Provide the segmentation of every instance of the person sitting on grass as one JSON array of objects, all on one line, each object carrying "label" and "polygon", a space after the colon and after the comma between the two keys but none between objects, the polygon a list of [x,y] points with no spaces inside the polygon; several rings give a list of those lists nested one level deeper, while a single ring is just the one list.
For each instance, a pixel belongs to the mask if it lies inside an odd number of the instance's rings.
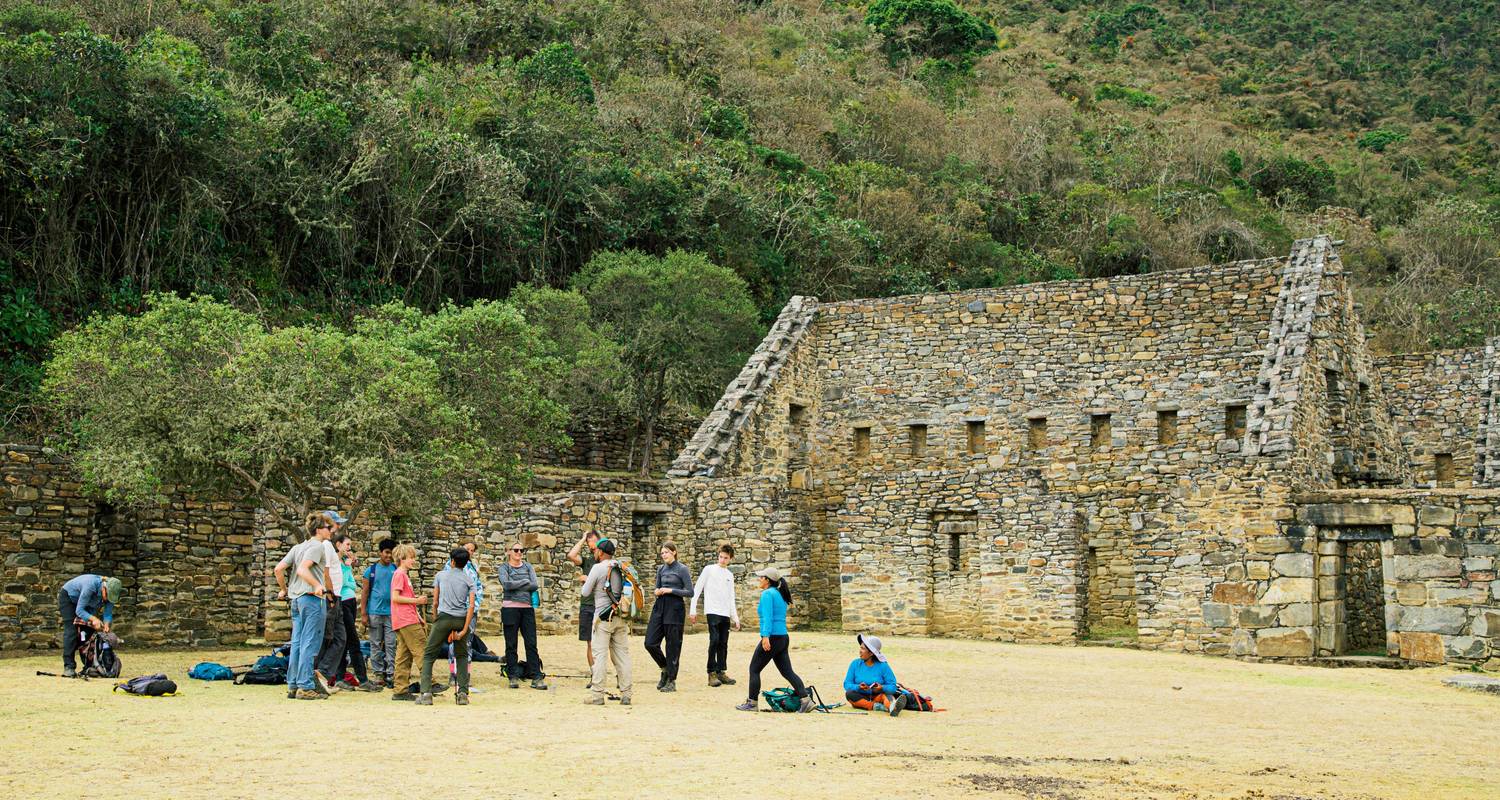
[{"label": "person sitting on grass", "polygon": [[62,626],[64,677],[76,677],[76,655],[81,643],[76,624],[84,624],[96,631],[107,632],[111,630],[114,607],[122,593],[122,583],[119,578],[88,574],[76,576],[62,585],[58,595],[59,613]]},{"label": "person sitting on grass", "polygon": [[853,707],[897,716],[905,709],[908,699],[900,689],[893,672],[881,650],[881,642],[878,637],[862,634],[857,636],[860,656],[851,662],[844,680],[845,698]]},{"label": "person sitting on grass", "polygon": [[392,575],[389,595],[391,606],[391,624],[396,642],[392,701],[413,701],[415,697],[411,690],[411,669],[417,653],[423,649],[427,635],[426,626],[421,617],[419,607],[427,603],[427,596],[416,594],[408,572],[416,566],[417,558],[415,547],[409,544],[402,544],[395,547],[393,554],[396,569]]},{"label": "person sitting on grass", "polygon": [[415,702],[419,705],[433,705],[432,666],[443,655],[443,644],[450,644],[456,670],[456,688],[455,704],[469,705],[469,681],[468,636],[473,621],[475,589],[474,582],[465,569],[470,553],[461,547],[451,550],[449,566],[438,573],[433,579],[433,604],[436,614],[425,644],[420,682],[420,693]]}]

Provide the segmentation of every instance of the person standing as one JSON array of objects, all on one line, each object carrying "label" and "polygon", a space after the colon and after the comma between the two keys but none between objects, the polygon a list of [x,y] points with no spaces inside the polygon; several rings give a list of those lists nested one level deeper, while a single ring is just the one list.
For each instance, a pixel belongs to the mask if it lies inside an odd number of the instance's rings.
[{"label": "person standing", "polygon": [[[520,679],[529,679],[532,689],[546,689],[536,638],[535,608],[532,604],[532,594],[539,590],[540,583],[533,566],[524,559],[524,547],[517,541],[508,548],[506,561],[499,566],[499,579],[503,590],[502,615],[505,643],[504,669],[511,689],[518,688]],[[524,640],[526,655],[524,675],[518,675],[517,652],[517,634]]]},{"label": "person standing", "polygon": [[415,547],[409,544],[401,544],[394,549],[393,557],[396,567],[390,585],[391,623],[396,641],[392,701],[413,701],[416,696],[410,691],[412,666],[418,653],[422,652],[427,636],[427,630],[419,611],[420,606],[427,603],[426,595],[416,595],[409,573],[416,565],[417,557]]},{"label": "person standing", "polygon": [[338,526],[335,522],[335,532],[330,541],[333,559],[330,574],[327,597],[329,601],[325,616],[325,622],[320,653],[315,663],[315,681],[326,687],[329,694],[341,692],[342,674],[337,671],[341,660],[345,657],[346,637],[342,616],[343,570],[341,554],[349,551],[352,544],[346,534],[336,532]]},{"label": "person standing", "polygon": [[360,616],[364,619],[370,644],[370,665],[376,684],[393,685],[393,671],[395,659],[396,643],[391,617],[391,582],[397,568],[393,557],[396,541],[388,537],[379,543],[379,560],[369,566],[365,572],[360,602]]},{"label": "person standing", "polygon": [[659,552],[663,563],[658,568],[656,579],[655,598],[646,633],[645,647],[662,672],[657,688],[661,692],[674,692],[679,667],[684,623],[686,614],[684,598],[693,596],[693,580],[688,567],[677,560],[677,547],[669,541],[662,544]]},{"label": "person standing", "polygon": [[474,582],[465,569],[469,554],[465,548],[459,547],[451,550],[449,565],[435,576],[433,582],[433,602],[435,616],[425,644],[420,681],[420,693],[415,702],[419,705],[433,705],[432,665],[441,657],[444,644],[450,644],[455,664],[457,689],[455,699],[457,705],[469,705],[468,637],[474,614]]},{"label": "person standing", "polygon": [[611,573],[616,564],[614,543],[607,538],[598,540],[593,549],[594,563],[581,588],[581,596],[592,596],[594,601],[594,623],[590,642],[599,644],[601,649],[594,659],[590,685],[591,695],[584,703],[602,706],[605,702],[604,680],[607,668],[605,654],[615,668],[621,705],[632,704],[632,680],[628,641],[630,621],[613,604],[620,596],[611,597],[613,578]]},{"label": "person standing", "polygon": [[357,688],[341,681],[340,688],[346,690],[356,688],[360,691],[378,691],[383,687],[369,680],[366,670],[366,663],[360,644],[357,625],[359,601],[354,571],[355,559],[351,542],[346,536],[339,550],[342,574],[340,611],[345,643],[344,653],[335,669],[340,682],[351,668],[358,683]]},{"label": "person standing", "polygon": [[477,629],[484,592],[483,583],[477,563],[477,553],[478,547],[477,542],[471,540],[463,543],[463,547],[469,554],[469,559],[464,570],[469,574],[474,585],[475,594],[474,603],[474,621],[470,631],[470,643],[472,652],[472,639],[477,636]]},{"label": "person standing", "polygon": [[[314,678],[314,664],[318,656],[323,637],[324,619],[328,607],[324,596],[327,589],[327,575],[338,566],[330,560],[328,542],[333,530],[333,522],[322,512],[316,512],[305,517],[304,526],[309,538],[291,549],[273,570],[281,590],[278,597],[290,600],[292,632],[288,663],[288,697],[303,700],[325,698],[328,693],[320,689]],[[295,568],[289,582],[286,576],[289,566]]]},{"label": "person standing", "polygon": [[732,685],[737,682],[727,675],[727,655],[730,626],[739,631],[741,625],[737,610],[733,573],[728,568],[734,556],[734,548],[728,543],[719,548],[716,563],[705,565],[695,583],[688,620],[696,624],[699,598],[703,598],[709,634],[707,669],[709,686]]},{"label": "person standing", "polygon": [[110,632],[115,605],[122,593],[122,583],[119,578],[90,574],[81,574],[62,584],[58,596],[59,613],[62,629],[64,677],[76,677],[76,654],[80,646],[77,624],[82,623],[96,631]]},{"label": "person standing", "polygon": [[[590,531],[571,547],[566,555],[567,559],[580,569],[579,582],[585,581],[595,563],[595,547],[600,538],[598,532]],[[592,631],[595,621],[593,594],[585,593],[580,601],[579,618],[579,640],[585,642],[587,661],[591,671],[594,664],[594,656],[592,648]]]},{"label": "person standing", "polygon": [[748,697],[746,702],[737,706],[738,711],[757,711],[761,683],[760,674],[766,665],[774,662],[781,675],[791,683],[794,693],[801,701],[799,713],[807,713],[816,707],[799,676],[793,671],[789,654],[789,638],[786,617],[792,598],[790,587],[777,569],[767,568],[754,573],[759,579],[761,594],[758,606],[761,638],[758,647],[754,650],[749,668]]}]

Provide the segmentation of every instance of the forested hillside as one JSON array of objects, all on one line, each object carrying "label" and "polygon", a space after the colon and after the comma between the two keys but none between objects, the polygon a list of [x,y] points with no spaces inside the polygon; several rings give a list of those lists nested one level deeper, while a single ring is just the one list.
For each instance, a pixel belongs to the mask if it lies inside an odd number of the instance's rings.
[{"label": "forested hillside", "polygon": [[0,344],[6,408],[24,408],[52,338],[95,310],[137,311],[149,291],[205,292],[274,322],[351,321],[365,309],[396,299],[421,307],[505,296],[523,283],[564,287],[600,251],[697,252],[747,281],[764,321],[796,292],[832,299],[1142,272],[1284,253],[1293,237],[1326,231],[1341,237],[1383,349],[1469,346],[1500,330],[1500,88],[1495,0],[1044,2],[873,0],[867,3],[806,0],[86,0],[0,4]]}]

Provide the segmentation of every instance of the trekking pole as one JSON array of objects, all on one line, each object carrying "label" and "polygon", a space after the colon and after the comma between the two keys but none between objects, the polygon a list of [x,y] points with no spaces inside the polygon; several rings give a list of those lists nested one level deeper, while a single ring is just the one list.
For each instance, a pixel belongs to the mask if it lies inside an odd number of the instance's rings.
[{"label": "trekking pole", "polygon": [[38,676],[42,676],[63,678],[67,678],[69,677],[58,673],[54,673],[40,670],[37,670],[35,674]]}]

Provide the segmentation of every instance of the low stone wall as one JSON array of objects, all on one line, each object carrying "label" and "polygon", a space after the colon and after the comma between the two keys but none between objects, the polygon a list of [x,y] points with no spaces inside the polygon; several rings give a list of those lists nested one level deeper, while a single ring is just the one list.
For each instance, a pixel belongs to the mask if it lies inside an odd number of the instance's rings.
[{"label": "low stone wall", "polygon": [[[639,470],[641,459],[634,423],[620,418],[608,419],[579,419],[572,422],[566,431],[572,443],[567,447],[543,452],[538,457],[539,465],[571,469],[631,472]],[[656,422],[652,452],[652,473],[657,476],[664,475],[675,457],[697,429],[699,420],[685,416],[670,416]]]},{"label": "low stone wall", "polygon": [[55,646],[59,629],[56,597],[61,584],[94,563],[98,557],[90,549],[95,504],[80,496],[80,488],[59,458],[37,446],[4,445],[0,474],[5,484],[0,494],[0,554],[4,565],[0,599],[0,651]]}]

